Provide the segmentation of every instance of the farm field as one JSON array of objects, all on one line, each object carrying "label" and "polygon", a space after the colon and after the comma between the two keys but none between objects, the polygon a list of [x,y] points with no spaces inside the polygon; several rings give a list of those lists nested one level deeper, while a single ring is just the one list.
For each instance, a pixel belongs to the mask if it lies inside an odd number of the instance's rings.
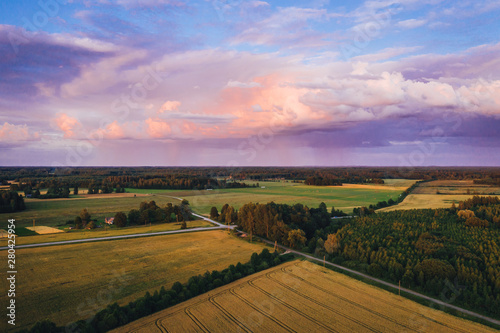
[{"label": "farm field", "polygon": [[374,287],[306,261],[290,262],[234,282],[170,308],[131,323],[111,332],[176,332],[197,331],[230,332],[242,331],[251,332],[374,332],[404,332],[411,331],[472,333],[477,332],[495,332],[494,329],[429,308],[381,289]]},{"label": "farm field", "polygon": [[[80,239],[95,238],[111,236],[126,235],[141,233],[150,233],[164,231],[180,230],[181,223],[172,222],[143,226],[133,226],[117,229],[119,228],[107,229],[100,228],[92,230],[73,230],[54,234],[38,235],[18,237],[16,239],[16,244],[20,245],[42,243],[61,241]],[[213,224],[204,220],[187,221],[187,228],[209,227],[214,226]],[[2,233],[0,230],[0,246],[7,246],[7,232]]]},{"label": "farm field", "polygon": [[56,228],[44,226],[36,226],[32,227],[27,227],[25,228],[35,232],[40,235],[49,234],[60,233],[65,231]]},{"label": "farm field", "polygon": [[[17,274],[16,289],[16,297],[17,313],[21,314],[16,319],[16,329],[28,328],[37,321],[47,318],[60,325],[87,318],[110,303],[117,302],[122,305],[143,296],[146,291],[154,292],[164,286],[169,289],[175,281],[187,282],[188,278],[194,275],[202,274],[208,270],[221,270],[232,264],[248,261],[252,253],[262,251],[263,245],[249,243],[229,235],[224,231],[207,231],[187,234],[178,234],[135,239],[107,241],[100,242],[37,248],[18,249],[16,253],[17,270],[23,274]],[[1,279],[2,290],[6,290],[6,279]],[[0,326],[0,332],[6,326],[6,320]],[[0,252],[3,257],[7,254],[5,250]]]},{"label": "farm field", "polygon": [[[70,198],[68,199],[48,199],[44,200],[36,199],[25,199],[27,210],[10,214],[7,218],[16,220],[16,225],[20,227],[29,227],[33,225],[33,219],[36,219],[36,225],[55,227],[63,225],[69,220],[73,220],[80,212],[83,208],[87,208],[92,217],[103,221],[105,217],[110,217],[115,215],[115,213],[121,211],[127,213],[133,208],[138,209],[141,202],[155,200],[158,206],[164,207],[169,202],[179,204],[178,200],[166,197],[139,196],[135,197],[132,195],[119,197],[103,195],[96,195],[95,198],[87,199]],[[2,220],[0,223],[0,229],[7,225],[7,221]]]},{"label": "farm field", "polygon": [[458,180],[439,180],[425,183],[418,186],[411,194],[407,196],[403,202],[395,206],[387,207],[376,211],[379,212],[399,210],[405,209],[450,208],[453,202],[457,203],[468,199],[475,195],[500,195],[500,188],[494,186],[474,184],[472,180],[456,181]]},{"label": "farm field", "polygon": [[451,195],[500,195],[500,187],[495,186],[478,184],[474,184],[472,180],[437,180],[421,184],[415,189],[414,194],[428,194]]},{"label": "farm field", "polygon": [[[345,184],[341,186],[311,186],[289,182],[258,182],[259,187],[189,191],[126,189],[132,193],[153,193],[154,198],[161,197],[162,195],[180,197],[188,200],[193,210],[199,213],[208,215],[212,206],[216,207],[220,210],[223,205],[228,203],[237,209],[248,202],[265,203],[271,202],[292,204],[301,203],[310,207],[318,207],[321,202],[325,202],[329,209],[333,206],[337,209],[343,210],[347,213],[351,213],[353,208],[372,204],[392,198],[396,200],[399,195],[416,181],[400,179],[402,180],[387,180],[384,185],[375,184],[371,185]],[[245,181],[250,185],[258,183],[256,182]]]}]

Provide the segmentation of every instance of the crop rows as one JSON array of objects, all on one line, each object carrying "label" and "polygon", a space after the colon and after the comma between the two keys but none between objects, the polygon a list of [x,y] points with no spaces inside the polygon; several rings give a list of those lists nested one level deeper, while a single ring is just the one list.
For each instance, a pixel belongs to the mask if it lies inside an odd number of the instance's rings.
[{"label": "crop rows", "polygon": [[478,324],[467,321],[418,304],[398,296],[344,276],[308,262],[302,261],[283,265],[235,282],[211,292],[121,328],[119,332],[134,332],[151,331],[154,326],[157,332],[184,332],[189,331],[212,332],[301,332],[307,331],[322,332],[414,332],[428,331],[451,332],[488,332],[493,330]]}]

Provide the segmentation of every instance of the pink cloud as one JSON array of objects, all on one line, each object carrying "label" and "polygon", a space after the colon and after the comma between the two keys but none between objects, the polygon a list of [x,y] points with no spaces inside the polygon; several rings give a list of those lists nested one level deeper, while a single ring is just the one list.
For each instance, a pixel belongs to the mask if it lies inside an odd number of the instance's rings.
[{"label": "pink cloud", "polygon": [[165,138],[169,136],[171,132],[171,128],[169,124],[165,121],[157,118],[153,119],[154,118],[148,118],[145,122],[147,126],[146,131],[148,135],[152,138],[157,139]]},{"label": "pink cloud", "polygon": [[76,136],[75,130],[80,130],[81,126],[80,122],[76,118],[69,116],[65,114],[60,114],[55,120],[55,122],[58,128],[64,132],[64,138],[72,138]]},{"label": "pink cloud", "polygon": [[98,129],[98,130],[94,132],[96,137],[102,137],[102,138],[111,140],[120,139],[124,138],[125,136],[123,127],[116,121],[115,121],[108,125],[107,125],[105,129]]},{"label": "pink cloud", "polygon": [[177,101],[166,101],[161,107],[158,111],[159,114],[170,111],[177,111],[181,104],[181,102]]},{"label": "pink cloud", "polygon": [[40,138],[38,131],[32,134],[31,135],[27,125],[15,125],[5,122],[0,128],[0,142],[14,142],[25,141],[36,140]]}]

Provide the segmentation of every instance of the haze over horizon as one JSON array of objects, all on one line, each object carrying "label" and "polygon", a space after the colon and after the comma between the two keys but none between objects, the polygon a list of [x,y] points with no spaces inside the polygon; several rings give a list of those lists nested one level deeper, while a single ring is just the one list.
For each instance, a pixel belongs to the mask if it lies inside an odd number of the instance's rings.
[{"label": "haze over horizon", "polygon": [[342,2],[336,1],[267,1],[97,0],[91,1],[35,0],[0,3],[0,166],[7,166],[431,166],[500,166],[500,1],[384,0]]}]

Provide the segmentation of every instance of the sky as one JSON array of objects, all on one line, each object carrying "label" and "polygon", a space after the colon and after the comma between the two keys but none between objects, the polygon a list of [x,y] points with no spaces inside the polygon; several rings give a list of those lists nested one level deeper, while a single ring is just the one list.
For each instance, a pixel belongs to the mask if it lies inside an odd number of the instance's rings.
[{"label": "sky", "polygon": [[0,2],[0,166],[7,166],[305,166],[500,166],[500,1],[390,0],[353,1],[133,0],[21,0]]}]

